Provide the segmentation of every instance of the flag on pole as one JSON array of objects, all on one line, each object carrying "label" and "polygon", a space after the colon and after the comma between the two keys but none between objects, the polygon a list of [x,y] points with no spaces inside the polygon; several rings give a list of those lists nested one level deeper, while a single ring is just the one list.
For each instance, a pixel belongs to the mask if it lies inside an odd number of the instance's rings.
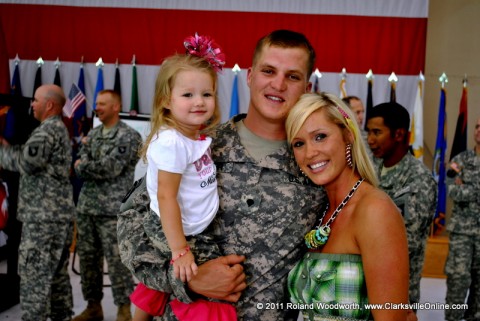
[{"label": "flag on pole", "polygon": [[36,91],[42,84],[42,67],[44,63],[42,57],[39,57],[36,62],[37,66],[37,70],[35,76],[34,85],[32,95],[33,98]]},{"label": "flag on pole", "polygon": [[315,79],[314,84],[312,88],[312,92],[315,93],[319,93],[320,91],[319,81],[319,77],[315,76],[314,75]]},{"label": "flag on pole", "polygon": [[[366,121],[368,119],[368,115],[371,114],[373,107],[373,92],[372,94],[373,88],[373,77],[372,77],[368,79],[367,94],[366,104],[365,117],[364,117]],[[365,120],[365,124],[364,129],[367,130],[367,123]]]},{"label": "flag on pole", "polygon": [[[87,116],[86,99],[77,109],[74,114],[74,118],[75,120],[80,119]],[[78,84],[78,87],[82,92],[85,96],[85,78],[84,76],[83,61],[80,66],[80,69],[79,76],[77,84]],[[75,129],[75,124],[74,127],[74,133],[76,132],[78,133],[82,132],[81,130],[77,131]]]},{"label": "flag on pole", "polygon": [[390,102],[396,102],[396,85],[393,81],[391,84],[390,97]]},{"label": "flag on pole", "polygon": [[59,69],[60,70],[61,63],[58,57],[57,56],[57,60],[54,63],[54,65],[56,69],[54,78],[54,82],[53,83],[58,86],[61,87],[61,82],[60,73]]},{"label": "flag on pole", "polygon": [[[82,137],[86,136],[90,130],[91,124],[91,119],[88,119],[87,114],[87,106],[85,99],[78,107],[75,111],[73,115],[72,138],[72,169],[73,169],[73,165],[78,158],[78,150],[79,152]],[[74,203],[77,204],[80,191],[83,184],[82,180],[76,176],[75,171],[73,170],[71,172],[72,174],[70,178],[73,188],[73,195]],[[80,66],[80,71],[78,81],[78,88],[85,96],[85,82],[83,64],[83,57]]]},{"label": "flag on pole", "polygon": [[454,156],[467,149],[467,133],[468,113],[467,98],[468,92],[466,79],[463,80],[463,86],[462,95],[459,108],[459,113],[456,126],[455,134],[451,150],[450,159],[451,161]]},{"label": "flag on pole", "polygon": [[314,78],[315,78],[314,83],[312,87],[312,92],[315,93],[320,93],[321,89],[320,88],[320,79],[322,76],[322,75],[318,68],[316,68],[313,74]]},{"label": "flag on pole", "polygon": [[[3,129],[2,135],[6,140],[11,142],[15,134],[15,125],[16,119],[11,105],[6,114],[5,122],[5,126]],[[16,61],[13,75],[11,83],[10,91],[11,95],[21,97],[23,96],[22,91],[20,79],[20,73],[18,61]]]},{"label": "flag on pole", "polygon": [[114,91],[118,93],[120,96],[121,98],[121,88],[120,73],[119,68],[118,61],[117,59],[115,73],[114,87]]},{"label": "flag on pole", "polygon": [[13,75],[11,83],[11,89],[10,91],[12,95],[21,96],[23,96],[22,91],[21,85],[20,78],[19,64],[17,63],[16,62]]},{"label": "flag on pole", "polygon": [[389,77],[388,76],[388,80],[390,83],[390,102],[396,102],[396,84],[398,80],[398,79],[395,73],[393,71]]},{"label": "flag on pole", "polygon": [[85,95],[83,93],[78,87],[75,83],[73,83],[66,103],[64,107],[63,106],[63,111],[66,117],[71,118],[72,118],[75,112],[86,99]]},{"label": "flag on pole", "polygon": [[36,91],[42,84],[42,74],[41,72],[42,68],[40,64],[39,64],[36,71],[35,77],[33,90],[32,95],[33,98],[34,96],[34,95]]},{"label": "flag on pole", "polygon": [[93,103],[92,107],[94,111],[96,108],[96,102],[97,94],[104,89],[103,72],[102,68],[103,64],[102,62],[102,66],[99,66],[98,68],[96,85],[93,99]]},{"label": "flag on pole", "polygon": [[58,86],[61,87],[61,81],[59,69],[57,66],[55,73],[54,81],[53,83]]},{"label": "flag on pole", "polygon": [[135,56],[133,61],[132,76],[132,85],[131,94],[130,111],[130,115],[136,116],[139,112],[139,103],[138,90],[137,77],[137,73],[135,61]]},{"label": "flag on pole", "polygon": [[417,159],[423,160],[423,74],[418,81],[417,90],[415,100],[412,120],[410,130],[410,144],[412,147],[414,155]]},{"label": "flag on pole", "polygon": [[446,120],[446,90],[442,86],[441,90],[440,103],[439,108],[437,133],[433,164],[433,175],[438,185],[438,194],[437,207],[434,219],[433,229],[432,231],[433,235],[439,234],[443,229],[445,225],[446,202],[447,196],[447,191],[445,181],[446,170],[445,165],[445,161],[446,143],[447,139],[446,134],[447,127]]},{"label": "flag on pole", "polygon": [[232,93],[230,107],[230,118],[231,118],[236,115],[239,114],[239,102],[238,83],[238,73],[235,73],[232,89]]}]

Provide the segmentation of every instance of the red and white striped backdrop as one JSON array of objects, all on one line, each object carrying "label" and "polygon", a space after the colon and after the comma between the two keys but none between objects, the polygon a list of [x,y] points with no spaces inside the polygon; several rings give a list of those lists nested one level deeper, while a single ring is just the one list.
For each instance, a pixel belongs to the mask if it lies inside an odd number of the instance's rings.
[{"label": "red and white striped backdrop", "polygon": [[373,91],[375,104],[389,99],[389,85],[387,78],[394,71],[399,79],[397,86],[397,101],[412,111],[418,73],[424,70],[428,8],[428,0],[298,0],[294,1],[276,0],[182,0],[114,0],[110,1],[92,0],[77,1],[73,0],[24,0],[0,1],[0,90],[5,91],[13,71],[15,55],[19,55],[23,94],[31,97],[36,67],[35,61],[41,56],[45,61],[42,71],[43,83],[53,82],[55,68],[53,64],[58,57],[62,63],[60,70],[63,88],[68,92],[72,83],[77,81],[80,59],[84,56],[87,100],[92,105],[96,76],[95,62],[101,57],[106,64],[103,69],[105,88],[113,88],[115,64],[117,58],[120,64],[124,110],[129,110],[132,56],[136,55],[140,100],[140,111],[145,114],[150,112],[155,77],[162,59],[176,52],[183,52],[182,42],[185,37],[196,32],[212,36],[222,47],[227,57],[227,68],[220,76],[219,94],[224,120],[228,117],[233,74],[230,69],[236,62],[242,69],[239,84],[241,111],[247,111],[248,91],[245,80],[255,44],[260,37],[275,29],[286,28],[302,32],[310,39],[317,53],[316,67],[324,74],[319,83],[322,90],[339,94],[340,73],[343,67],[347,72],[346,94],[356,95],[365,100],[367,89],[366,74],[371,68],[375,76]]}]

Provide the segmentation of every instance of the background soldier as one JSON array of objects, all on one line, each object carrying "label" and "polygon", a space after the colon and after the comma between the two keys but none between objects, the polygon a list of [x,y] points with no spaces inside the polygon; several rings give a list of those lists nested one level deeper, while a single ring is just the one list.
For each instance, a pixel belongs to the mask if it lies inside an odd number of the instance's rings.
[{"label": "background soldier", "polygon": [[436,208],[437,185],[431,173],[422,162],[409,153],[409,129],[410,119],[408,111],[398,103],[391,102],[378,105],[373,108],[371,113],[367,115],[368,143],[373,154],[377,158],[378,174],[380,181],[380,187],[390,196],[401,211],[405,222],[409,249],[410,279],[409,299],[411,303],[419,302],[420,296],[420,283],[424,260],[426,246],[429,230]]},{"label": "background soldier", "polygon": [[471,150],[467,150],[455,156],[450,164],[447,177],[448,192],[454,203],[452,215],[447,227],[449,233],[449,251],[445,267],[445,272],[447,276],[447,287],[446,304],[464,304],[469,287],[470,289],[467,312],[463,309],[455,310],[451,309],[445,310],[445,319],[449,321],[462,319],[469,320],[480,320],[480,311],[478,311],[478,300],[480,300],[480,194],[480,117],[476,124],[474,133],[475,147]]},{"label": "background soldier", "polygon": [[129,296],[133,289],[133,282],[131,274],[121,262],[118,249],[117,234],[117,216],[122,199],[131,185],[134,179],[135,168],[139,158],[138,149],[141,142],[140,134],[120,120],[121,100],[119,94],[111,90],[105,90],[98,93],[96,101],[96,115],[103,124],[93,129],[83,141],[83,145],[79,153],[79,158],[74,165],[76,173],[84,182],[79,197],[77,208],[77,219],[78,237],[77,248],[80,260],[80,269],[83,296],[88,302],[87,308],[73,320],[103,320],[103,311],[100,303],[103,297],[103,263],[105,258],[108,264],[109,277],[112,284],[112,291],[114,302],[118,307],[117,321],[131,320]]},{"label": "background soldier", "polygon": [[71,150],[68,132],[61,118],[62,109],[65,103],[65,97],[61,88],[55,85],[43,85],[36,90],[32,104],[34,117],[41,122],[23,146],[10,146],[2,137],[0,149],[0,166],[5,169],[20,172],[18,207],[18,219],[23,223],[21,241],[19,251],[20,301],[22,312],[22,320],[46,320],[49,316],[53,321],[62,320],[71,320],[73,303],[71,285],[67,269],[70,245],[72,240],[73,216],[74,210],[72,188],[69,179],[69,172],[71,161]]}]

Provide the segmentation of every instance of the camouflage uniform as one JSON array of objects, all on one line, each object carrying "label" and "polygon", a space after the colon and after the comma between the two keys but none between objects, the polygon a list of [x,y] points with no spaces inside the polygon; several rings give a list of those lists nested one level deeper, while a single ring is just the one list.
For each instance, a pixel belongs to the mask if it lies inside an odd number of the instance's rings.
[{"label": "camouflage uniform", "polygon": [[390,196],[401,212],[406,226],[409,254],[410,275],[409,298],[411,303],[419,302],[420,296],[420,283],[425,255],[425,251],[430,225],[432,222],[436,208],[437,190],[437,185],[431,173],[420,160],[416,159],[411,154],[407,153],[395,166],[382,176],[383,161],[378,159],[375,160],[378,165],[378,175],[380,178],[380,188]]},{"label": "camouflage uniform", "polygon": [[133,283],[132,276],[122,263],[119,255],[116,229],[118,211],[123,197],[133,182],[135,167],[139,159],[138,150],[142,138],[139,133],[121,121],[116,124],[104,137],[102,132],[105,126],[101,125],[89,131],[87,143],[83,145],[79,153],[80,163],[74,168],[77,174],[84,182],[79,197],[77,208],[77,219],[78,237],[77,248],[80,259],[80,268],[82,284],[82,292],[85,300],[99,302],[103,297],[103,262],[104,256],[108,264],[108,272],[112,285],[112,291],[114,302],[117,306],[130,303],[129,296],[133,289]]},{"label": "camouflage uniform", "polygon": [[[220,246],[225,254],[234,254],[245,255],[247,259],[244,264],[248,287],[243,293],[236,305],[238,320],[260,320],[264,321],[297,320],[298,311],[287,310],[286,278],[289,271],[301,257],[305,250],[303,237],[317,221],[322,203],[326,200],[323,190],[312,185],[306,178],[301,176],[293,158],[286,145],[275,153],[258,162],[251,158],[241,143],[234,123],[246,116],[239,115],[219,128],[212,144],[212,156],[217,167],[217,177],[220,201],[220,207],[217,215],[220,231],[215,233],[223,236]],[[130,196],[126,209],[131,208],[124,213],[122,221],[119,225],[119,237],[124,261],[141,281],[148,286],[158,290],[163,290],[171,285],[177,298],[185,294],[185,289],[174,284],[168,284],[168,280],[155,263],[139,264],[136,258],[140,256],[148,257],[155,262],[155,250],[150,249],[145,232],[148,228],[141,219],[143,207],[147,204],[148,195],[137,191]],[[176,320],[168,305],[163,320]],[[277,304],[277,309],[265,309],[268,303]],[[264,310],[257,308],[257,303],[263,303]],[[124,241],[127,237],[138,242]],[[188,298],[182,300],[188,302]]]},{"label": "camouflage uniform", "polygon": [[18,219],[23,223],[21,241],[19,252],[20,298],[23,315],[21,320],[46,320],[48,316],[54,321],[59,320],[71,320],[73,304],[72,295],[72,290],[67,269],[68,265],[69,251],[72,237],[74,205],[71,185],[69,181],[69,172],[71,161],[71,150],[69,136],[66,128],[59,116],[53,116],[46,119],[34,130],[25,144],[21,146],[0,147],[0,166],[5,169],[20,172],[18,208]]},{"label": "camouflage uniform", "polygon": [[[468,150],[459,154],[452,159],[461,170],[457,176],[462,180],[463,184],[455,185],[455,178],[448,178],[447,182],[449,194],[454,203],[452,214],[446,230],[450,231],[449,240],[449,252],[445,267],[445,272],[447,276],[447,287],[446,304],[461,304],[465,302],[469,287],[477,291],[470,299],[473,306],[469,306],[470,320],[480,320],[480,312],[474,303],[480,299],[479,284],[471,286],[472,281],[480,282],[480,180],[480,159],[473,150]],[[455,310],[451,309],[445,311],[446,321],[463,319],[465,310]],[[474,319],[472,314],[476,314]]]}]

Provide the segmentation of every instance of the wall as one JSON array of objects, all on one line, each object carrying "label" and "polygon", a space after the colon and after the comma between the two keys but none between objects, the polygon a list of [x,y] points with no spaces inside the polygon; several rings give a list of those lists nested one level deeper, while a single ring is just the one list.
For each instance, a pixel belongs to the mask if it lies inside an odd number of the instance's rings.
[{"label": "wall", "polygon": [[449,159],[451,145],[453,141],[462,91],[462,81],[466,73],[468,80],[468,148],[472,148],[474,144],[473,137],[473,131],[476,121],[480,114],[480,37],[476,32],[480,31],[480,0],[431,0],[429,4],[429,15],[428,20],[425,76],[424,115],[425,162],[431,169],[432,163],[432,156],[435,146],[437,130],[438,110],[441,86],[438,79],[444,71],[447,75],[449,80],[445,87],[447,91],[447,144],[448,148],[446,159]]}]

